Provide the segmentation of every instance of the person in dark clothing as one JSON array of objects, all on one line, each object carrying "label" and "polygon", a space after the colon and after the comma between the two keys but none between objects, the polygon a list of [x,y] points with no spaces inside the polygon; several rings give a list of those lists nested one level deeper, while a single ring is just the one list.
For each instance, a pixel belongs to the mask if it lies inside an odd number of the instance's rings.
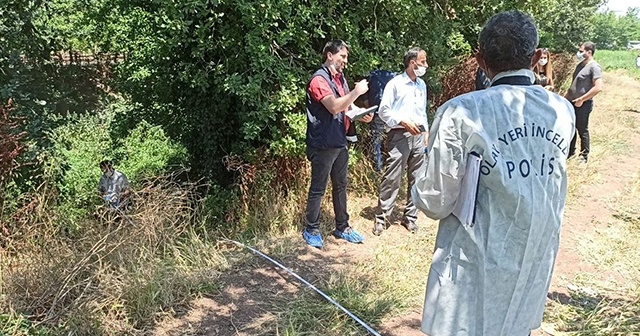
[{"label": "person in dark clothing", "polygon": [[534,84],[542,86],[546,89],[552,91],[554,90],[554,83],[553,68],[548,49],[544,48],[542,51],[542,55],[540,59],[533,69],[534,73],[536,77]]},{"label": "person in dark clothing", "polygon": [[476,72],[475,83],[475,90],[482,90],[487,88],[491,86],[491,81],[486,75],[482,68],[478,67]]},{"label": "person in dark clothing", "polygon": [[565,97],[573,104],[575,112],[577,133],[573,138],[570,144],[568,156],[570,157],[575,154],[577,137],[579,136],[581,140],[581,149],[579,157],[580,161],[584,163],[588,162],[588,157],[590,150],[590,139],[588,127],[589,120],[589,116],[593,109],[593,97],[603,90],[604,83],[602,77],[603,76],[601,67],[594,59],[596,48],[595,44],[591,42],[585,42],[580,47],[576,56],[579,62],[573,74],[573,81]]},{"label": "person in dark clothing", "polygon": [[[369,81],[369,90],[367,94],[367,98],[364,102],[365,107],[380,106],[383,92],[385,87],[390,80],[394,78],[397,74],[391,71],[378,69],[370,72],[368,79]],[[381,144],[384,133],[384,123],[380,118],[378,113],[376,112],[370,125],[371,135],[373,143],[373,148],[372,153],[373,157],[374,167],[378,172],[382,171],[383,165]]]}]

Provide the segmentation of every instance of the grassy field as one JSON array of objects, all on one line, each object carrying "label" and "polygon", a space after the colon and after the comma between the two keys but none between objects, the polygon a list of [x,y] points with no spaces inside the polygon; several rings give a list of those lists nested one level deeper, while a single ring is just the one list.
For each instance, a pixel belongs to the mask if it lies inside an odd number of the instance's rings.
[{"label": "grassy field", "polygon": [[[635,67],[636,52],[603,50],[596,53],[596,58],[605,72],[605,91],[596,98],[596,106],[590,121],[592,148],[589,166],[581,168],[575,161],[569,162],[570,178],[568,200],[569,218],[565,217],[561,247],[578,256],[581,261],[577,272],[569,273],[561,267],[555,269],[556,287],[565,287],[568,294],[552,296],[548,303],[544,319],[544,335],[640,335],[640,268],[637,263],[640,253],[640,249],[636,243],[640,237],[640,208],[637,201],[640,190],[640,172],[633,158],[638,149],[638,142],[634,140],[638,133],[637,107],[640,103],[640,70]],[[576,235],[566,229],[573,225],[584,225]],[[593,212],[589,208],[600,208]]]},{"label": "grassy field", "polygon": [[[570,182],[568,213],[561,246],[576,259],[568,266],[556,268],[551,292],[566,293],[557,297],[550,295],[542,329],[533,335],[640,335],[640,272],[637,261],[640,256],[640,210],[636,204],[640,192],[639,147],[635,141],[640,121],[631,110],[640,102],[640,83],[626,76],[633,68],[621,69],[612,60],[617,53],[603,52],[601,62],[608,72],[605,76],[606,90],[596,98],[597,108],[591,122],[593,148],[588,167],[582,166],[574,160],[569,162]],[[376,203],[375,194],[351,192],[349,200],[352,226],[367,236],[365,244],[357,246],[330,239],[329,225],[324,225],[325,249],[318,251],[306,247],[297,228],[284,232],[273,232],[250,243],[302,275],[384,335],[421,336],[419,330],[426,280],[438,223],[422,217],[419,223],[422,229],[414,236],[395,226],[379,238],[369,235],[372,220],[370,210]],[[298,286],[296,280],[276,272],[250,255],[228,268],[236,270],[237,275],[223,275],[219,280],[221,287],[215,294],[195,306],[205,307],[198,312],[198,308],[191,310],[190,316],[206,316],[208,311],[231,312],[193,323],[193,318],[173,320],[170,325],[179,326],[159,335],[199,334],[181,331],[188,325],[203,331],[212,326],[221,328],[230,323],[234,331],[223,335],[326,335],[330,336],[367,335],[366,331],[332,305],[308,289]],[[332,223],[332,208],[326,198],[321,221],[326,224]],[[296,288],[271,284],[284,280]],[[598,220],[592,218],[593,213],[602,215]],[[636,160],[622,164],[622,159]],[[241,286],[249,281],[252,286]],[[616,176],[622,180],[614,183]],[[615,274],[610,279],[604,275]]]},{"label": "grassy field", "polygon": [[[640,210],[636,202],[640,189],[640,171],[635,163],[629,161],[626,166],[630,172],[618,186],[613,183],[612,178],[623,172],[611,164],[638,152],[633,140],[640,124],[632,110],[640,101],[639,84],[625,75],[637,73],[634,57],[629,52],[597,52],[598,60],[606,70],[606,91],[596,99],[597,109],[593,114],[591,126],[593,148],[589,166],[585,167],[573,160],[569,162],[570,180],[568,213],[572,216],[565,225],[579,231],[573,238],[563,240],[564,249],[576,257],[581,265],[579,270],[556,269],[555,280],[550,292],[565,292],[561,299],[551,295],[545,315],[543,327],[534,335],[640,335],[640,269],[637,264],[640,249],[636,243],[640,238]],[[351,265],[330,277],[318,276],[318,285],[358,314],[361,318],[386,331],[388,335],[418,335],[416,319],[420,317],[425,280],[436,228],[434,222],[427,220],[421,223],[423,229],[417,236],[407,237],[401,234],[389,240],[375,241],[372,251],[375,259],[354,258]],[[275,305],[281,330],[285,330],[284,335],[366,335],[361,329],[328,304],[313,294],[303,292],[295,295],[285,303]],[[600,201],[602,217],[594,220],[588,210],[595,206],[594,200]],[[351,203],[353,209],[360,209],[374,202],[363,197]],[[353,215],[353,221],[361,231],[367,230],[369,222]],[[410,324],[413,330],[400,330],[397,323],[388,323],[397,319]],[[278,252],[281,259],[294,253],[290,248]],[[589,230],[578,228],[583,223],[590,225]],[[412,320],[402,317],[411,314]]]},{"label": "grassy field", "polygon": [[640,69],[636,65],[636,57],[640,56],[640,51],[623,50],[619,51],[605,50],[596,50],[595,58],[602,67],[604,71],[609,71],[623,69],[627,71],[633,77],[640,80]]},{"label": "grassy field", "polygon": [[[96,227],[77,239],[63,242],[33,235],[33,245],[0,254],[0,335],[251,335],[324,336],[367,335],[361,327],[315,293],[298,285],[296,280],[273,269],[251,254],[219,244],[216,233],[203,237],[186,226],[192,205],[179,189],[169,186],[158,191],[140,207],[138,225],[111,225],[98,221]],[[640,84],[626,75],[640,79],[640,70],[635,69],[634,53],[623,51],[598,51],[595,56],[605,70],[605,91],[596,98],[596,108],[591,119],[592,153],[587,168],[571,160],[568,212],[561,247],[569,251],[584,269],[570,271],[557,264],[551,291],[565,291],[566,297],[549,299],[542,330],[533,335],[640,335],[640,206],[640,143],[637,137],[640,121],[637,114],[640,103]],[[351,190],[349,201],[352,226],[368,236],[364,245],[345,244],[330,238],[329,225],[324,225],[327,246],[321,251],[308,248],[301,239],[298,224],[302,205],[288,213],[282,213],[276,191],[264,196],[266,206],[256,207],[254,219],[264,231],[236,236],[287,265],[385,335],[418,336],[426,280],[437,228],[436,222],[421,217],[419,233],[409,236],[402,227],[394,226],[380,238],[368,234],[372,223],[371,208],[376,205],[375,191]],[[351,181],[357,180],[361,186],[377,182],[366,174],[350,172]],[[322,223],[331,224],[333,211],[328,196],[323,206]],[[289,192],[288,198],[305,194]]]}]

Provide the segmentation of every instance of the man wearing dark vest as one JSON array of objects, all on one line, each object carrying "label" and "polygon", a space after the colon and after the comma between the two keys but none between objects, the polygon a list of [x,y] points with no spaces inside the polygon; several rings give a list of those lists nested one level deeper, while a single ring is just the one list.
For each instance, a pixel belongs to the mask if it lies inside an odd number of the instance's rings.
[{"label": "man wearing dark vest", "polygon": [[[346,132],[351,121],[344,113],[353,106],[353,102],[361,95],[367,92],[368,86],[366,80],[357,83],[353,91],[349,90],[348,85],[343,75],[343,71],[348,63],[348,56],[349,46],[342,40],[332,40],[325,45],[323,51],[323,64],[313,75],[307,86],[306,98],[307,124],[306,140],[307,148],[307,157],[311,164],[311,183],[308,196],[306,211],[306,227],[303,232],[303,237],[308,244],[321,249],[323,245],[319,219],[322,199],[330,176],[332,184],[332,195],[335,217],[335,236],[353,243],[359,243],[363,242],[363,237],[349,226],[349,216],[347,210],[347,180],[348,154]],[[370,122],[373,117],[369,115],[361,119],[364,122]]]}]

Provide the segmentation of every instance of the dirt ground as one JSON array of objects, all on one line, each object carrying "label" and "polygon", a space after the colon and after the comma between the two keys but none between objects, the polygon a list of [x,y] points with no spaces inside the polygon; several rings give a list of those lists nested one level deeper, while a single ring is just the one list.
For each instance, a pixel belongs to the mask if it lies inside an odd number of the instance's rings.
[{"label": "dirt ground", "polygon": [[[303,285],[281,270],[255,257],[253,261],[223,274],[219,280],[223,287],[220,292],[194,300],[188,309],[160,322],[154,330],[153,335],[276,335],[281,333],[272,329],[278,317],[272,309],[276,303],[282,304],[290,294],[300,291]],[[571,164],[572,176],[584,176],[592,180],[576,188],[575,197],[568,203],[565,213],[561,243],[549,294],[550,299],[557,299],[566,295],[573,279],[580,274],[587,273],[598,277],[603,281],[614,278],[623,281],[615,272],[602,272],[578,253],[575,247],[580,239],[599,230],[606,230],[609,221],[616,212],[611,206],[612,202],[616,202],[626,186],[632,181],[640,166],[640,136],[627,138],[622,150],[612,151],[598,147],[597,141],[592,140],[592,154],[588,165]],[[325,249],[319,250],[305,246],[299,236],[291,235],[290,241],[279,243],[297,251],[277,259],[313,284],[322,276],[348,266],[356,260],[363,261],[373,258],[379,244],[391,244],[406,240],[408,232],[400,226],[392,226],[381,238],[371,235],[371,207],[376,206],[376,199],[370,198],[351,201],[352,225],[365,235],[366,240],[364,245],[349,244],[330,237],[325,239]],[[615,115],[626,115],[640,125],[640,82],[624,76],[609,73],[605,75],[606,90],[597,97],[592,119],[592,139],[604,135],[607,130],[599,128],[594,124]],[[399,316],[390,316],[374,327],[383,335],[413,336],[424,335],[419,331],[422,307],[418,306]],[[436,223],[421,216],[419,222],[429,235],[435,235]],[[553,326],[544,326],[537,330],[532,335],[554,335]]]}]

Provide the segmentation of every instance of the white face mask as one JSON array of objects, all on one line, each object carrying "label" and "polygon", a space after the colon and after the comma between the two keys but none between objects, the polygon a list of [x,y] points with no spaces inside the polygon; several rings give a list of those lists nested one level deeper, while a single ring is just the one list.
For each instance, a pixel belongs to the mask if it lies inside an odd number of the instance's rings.
[{"label": "white face mask", "polygon": [[414,69],[414,74],[418,77],[419,77],[423,76],[426,72],[426,70],[427,68],[423,66],[418,66],[418,68],[416,69]]},{"label": "white face mask", "polygon": [[585,53],[577,52],[576,56],[578,60],[578,61],[582,62],[585,59],[584,54]]},{"label": "white face mask", "polygon": [[540,59],[539,62],[538,62],[540,66],[544,66],[548,63],[548,59]]},{"label": "white face mask", "polygon": [[109,170],[104,174],[108,177],[109,177],[109,178],[113,176],[114,172],[115,171],[111,169]]}]

